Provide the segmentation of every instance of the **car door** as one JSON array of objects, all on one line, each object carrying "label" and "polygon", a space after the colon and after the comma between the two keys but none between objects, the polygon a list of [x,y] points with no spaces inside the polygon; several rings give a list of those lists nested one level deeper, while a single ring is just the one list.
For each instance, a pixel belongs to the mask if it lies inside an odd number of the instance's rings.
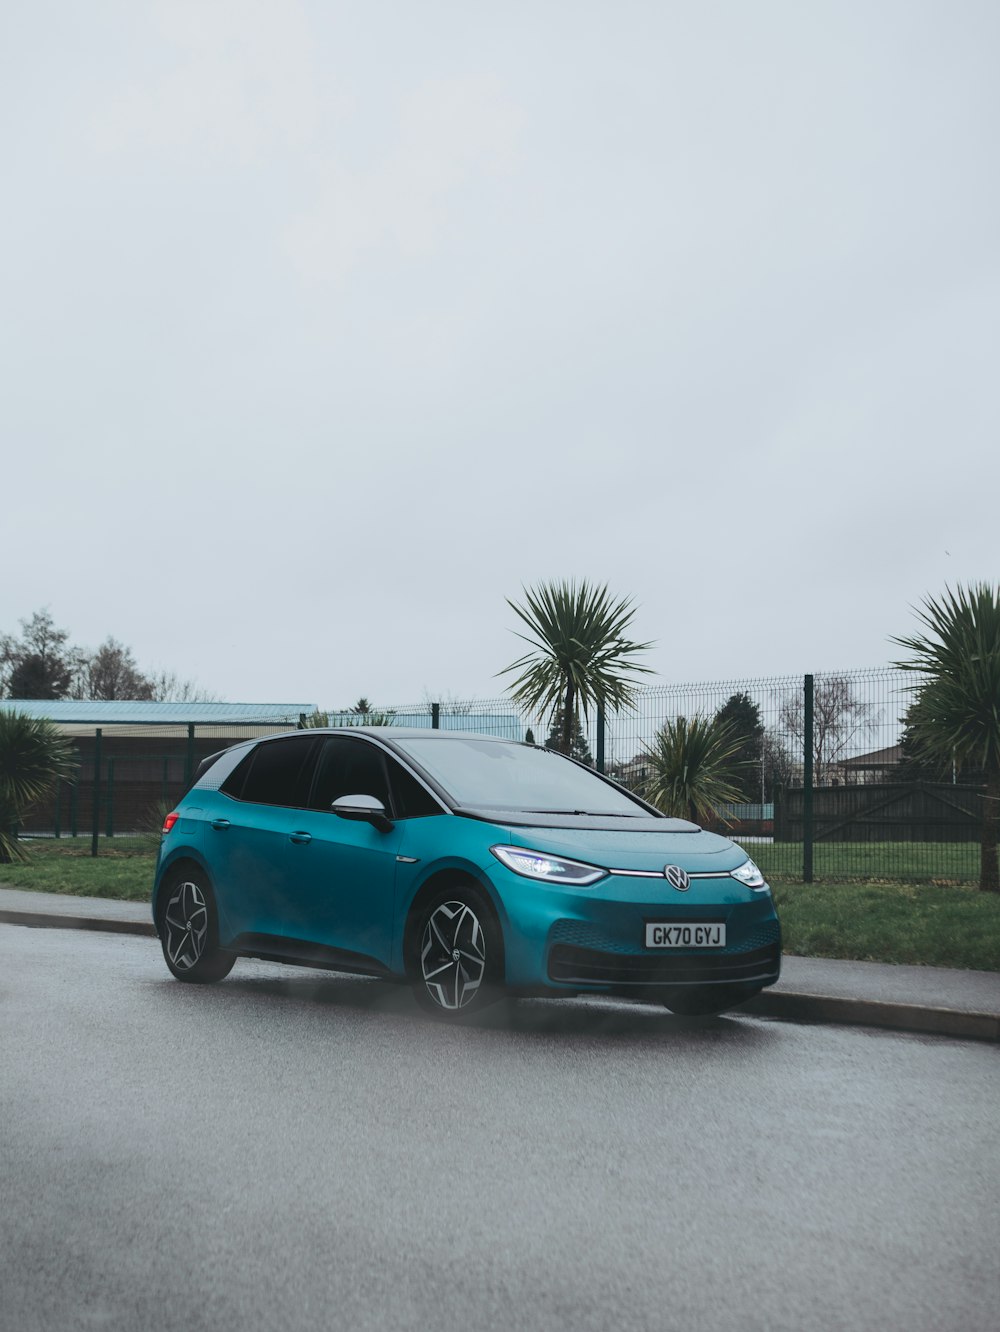
[{"label": "car door", "polygon": [[296,857],[301,845],[295,840],[313,775],[320,737],[303,734],[261,741],[223,784],[221,792],[225,798],[212,812],[205,831],[205,848],[220,907],[230,937],[245,943],[245,936],[284,936],[301,928],[293,886],[298,872]]},{"label": "car door", "polygon": [[389,789],[387,761],[382,749],[368,740],[340,735],[326,737],[318,754],[307,809],[301,812],[299,832],[309,839],[299,844],[295,886],[301,918],[309,930],[308,939],[351,956],[358,964],[369,958],[385,966],[390,964],[397,860],[405,837],[405,822],[382,831],[370,823],[345,819],[331,812],[333,802],[347,795],[364,795],[377,799],[391,815],[394,809]]}]

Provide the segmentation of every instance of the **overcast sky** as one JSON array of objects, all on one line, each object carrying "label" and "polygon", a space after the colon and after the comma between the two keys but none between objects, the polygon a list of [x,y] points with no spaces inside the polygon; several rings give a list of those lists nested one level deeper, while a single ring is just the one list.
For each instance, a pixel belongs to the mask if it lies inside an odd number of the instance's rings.
[{"label": "overcast sky", "polygon": [[648,661],[667,682],[879,665],[897,655],[886,637],[913,630],[911,604],[951,583],[1000,577],[1000,8],[994,0],[678,3],[671,0],[452,2],[7,0],[0,12],[0,440],[0,633],[44,605],[79,644],[120,637],[146,668],[170,668],[224,699],[345,705],[361,694],[384,704],[500,694],[495,674],[522,650],[505,599],[543,578],[588,577],[636,599],[635,636],[658,641]]}]

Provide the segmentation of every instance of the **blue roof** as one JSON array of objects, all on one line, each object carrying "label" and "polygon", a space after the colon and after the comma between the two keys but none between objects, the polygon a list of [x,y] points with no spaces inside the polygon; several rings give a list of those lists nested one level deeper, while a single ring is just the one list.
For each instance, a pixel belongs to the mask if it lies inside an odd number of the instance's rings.
[{"label": "blue roof", "polygon": [[0,699],[0,710],[24,712],[32,716],[63,724],[109,725],[119,723],[146,725],[162,723],[195,723],[200,724],[249,722],[254,721],[285,722],[294,727],[302,713],[309,715],[317,709],[313,703],[148,702],[124,700],[108,701],[82,700],[24,700]]},{"label": "blue roof", "polygon": [[[439,730],[490,735],[496,737],[520,741],[525,736],[525,722],[515,713],[450,713],[442,709],[439,718]],[[400,711],[389,712],[388,728],[431,729],[433,725],[431,711]],[[330,711],[328,715],[330,727],[363,723],[360,717],[347,711],[341,712]]]}]

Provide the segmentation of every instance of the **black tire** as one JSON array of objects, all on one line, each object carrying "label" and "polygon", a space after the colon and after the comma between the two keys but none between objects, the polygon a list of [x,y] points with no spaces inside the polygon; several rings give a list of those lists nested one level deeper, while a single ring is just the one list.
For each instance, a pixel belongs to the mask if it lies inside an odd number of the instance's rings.
[{"label": "black tire", "polygon": [[502,932],[494,911],[485,894],[472,883],[460,883],[439,892],[419,907],[414,923],[409,972],[415,999],[422,1008],[443,1020],[456,1021],[482,1010],[502,997],[504,969]]},{"label": "black tire", "polygon": [[760,991],[758,986],[723,985],[679,990],[670,993],[664,1001],[665,1007],[677,1016],[713,1016],[727,1011],[750,999]]},{"label": "black tire", "polygon": [[214,896],[207,875],[200,869],[190,866],[173,872],[161,888],[158,930],[166,965],[174,977],[186,983],[203,984],[214,983],[228,975],[236,960],[235,955],[218,947],[218,919]]}]

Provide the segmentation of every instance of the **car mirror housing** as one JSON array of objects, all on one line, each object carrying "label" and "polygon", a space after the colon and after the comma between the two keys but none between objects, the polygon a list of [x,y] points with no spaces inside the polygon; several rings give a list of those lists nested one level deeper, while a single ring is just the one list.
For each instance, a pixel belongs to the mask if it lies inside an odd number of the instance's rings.
[{"label": "car mirror housing", "polygon": [[382,802],[373,796],[362,794],[353,794],[341,797],[331,805],[331,811],[340,817],[348,820],[370,822],[378,831],[387,832],[394,826]]}]

